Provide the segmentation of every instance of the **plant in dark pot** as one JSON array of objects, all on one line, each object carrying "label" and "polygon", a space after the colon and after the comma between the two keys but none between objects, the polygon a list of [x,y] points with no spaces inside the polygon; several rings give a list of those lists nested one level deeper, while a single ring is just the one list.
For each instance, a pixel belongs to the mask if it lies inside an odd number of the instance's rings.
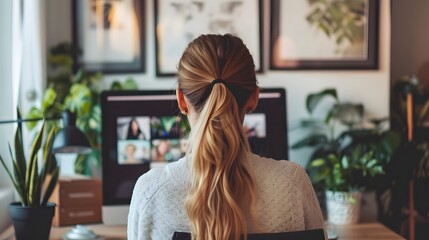
[{"label": "plant in dark pot", "polygon": [[[329,219],[330,209],[334,208],[331,200],[339,200],[339,206],[347,206],[351,208],[334,209],[334,212],[348,212],[342,216],[331,216],[331,222],[343,224],[357,222],[359,218],[359,207],[362,190],[376,190],[383,181],[384,173],[391,158],[400,141],[399,135],[395,132],[384,128],[383,125],[387,119],[374,119],[370,121],[364,121],[364,108],[362,104],[340,102],[335,89],[327,89],[308,95],[306,105],[311,117],[302,121],[300,126],[310,131],[303,138],[292,145],[292,149],[298,149],[306,147],[314,147],[307,168],[318,193],[319,200],[326,203]],[[322,118],[313,116],[315,112],[320,114],[320,106],[324,106],[325,114]],[[329,103],[328,99],[334,100]],[[375,205],[378,205],[375,198]]]},{"label": "plant in dark pot", "polygon": [[[59,174],[59,168],[51,152],[53,140],[55,136],[55,127],[50,131],[45,141],[43,141],[43,130],[46,124],[43,124],[42,128],[35,138],[30,151],[28,161],[26,161],[22,139],[22,131],[20,123],[15,133],[14,149],[14,153],[9,145],[12,162],[12,166],[10,170],[1,156],[0,159],[3,166],[6,170],[21,201],[12,203],[9,208],[15,231],[15,235],[18,240],[23,239],[49,239],[49,235],[53,216],[55,211],[55,204],[47,202],[56,185]],[[44,159],[39,162],[39,155]],[[44,145],[42,153],[39,151],[42,147]]]}]

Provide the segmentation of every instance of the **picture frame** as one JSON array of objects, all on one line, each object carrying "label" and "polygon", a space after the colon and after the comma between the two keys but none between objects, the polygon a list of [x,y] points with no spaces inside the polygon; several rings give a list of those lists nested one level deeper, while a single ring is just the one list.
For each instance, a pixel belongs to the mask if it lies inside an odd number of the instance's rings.
[{"label": "picture frame", "polygon": [[329,1],[316,0],[306,1],[284,0],[271,0],[270,70],[337,70],[378,69],[378,50],[379,0],[339,1],[333,4]]},{"label": "picture frame", "polygon": [[256,72],[263,72],[263,66],[262,60],[263,52],[262,23],[263,17],[262,4],[262,0],[213,0],[207,1],[199,0],[195,1],[185,0],[154,0],[155,12],[155,31],[156,53],[156,76],[175,76],[177,69],[177,65],[183,52],[188,44],[194,39],[203,34],[223,34],[230,33],[241,38],[249,49],[254,59]]},{"label": "picture frame", "polygon": [[74,55],[75,64],[75,68],[81,68],[88,72],[117,73],[130,73],[145,72],[145,51],[146,53],[145,44],[145,11],[144,1],[136,0],[72,0],[73,30],[73,41],[75,46],[79,49],[79,53]]}]

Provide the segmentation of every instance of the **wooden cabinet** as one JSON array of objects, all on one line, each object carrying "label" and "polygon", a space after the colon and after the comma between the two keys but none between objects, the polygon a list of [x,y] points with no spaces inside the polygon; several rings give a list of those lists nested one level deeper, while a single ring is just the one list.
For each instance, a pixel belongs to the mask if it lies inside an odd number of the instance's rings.
[{"label": "wooden cabinet", "polygon": [[53,221],[53,226],[62,226],[78,224],[95,223],[99,223],[102,221],[101,212],[102,201],[101,180],[97,179],[83,178],[61,178],[59,181],[50,199],[50,201],[57,204]]}]

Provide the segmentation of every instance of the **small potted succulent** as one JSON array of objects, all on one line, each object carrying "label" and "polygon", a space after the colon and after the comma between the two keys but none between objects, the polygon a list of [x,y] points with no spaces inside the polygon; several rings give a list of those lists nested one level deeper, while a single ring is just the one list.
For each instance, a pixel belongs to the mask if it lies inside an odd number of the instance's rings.
[{"label": "small potted succulent", "polygon": [[[55,129],[52,129],[47,136],[47,140],[43,141],[43,131],[45,124],[43,124],[42,128],[34,140],[29,156],[28,161],[26,161],[22,139],[22,129],[19,125],[15,135],[14,154],[9,145],[12,162],[12,166],[10,170],[0,155],[0,160],[3,166],[6,170],[21,201],[12,203],[9,208],[15,231],[15,235],[18,240],[23,239],[49,239],[51,224],[55,209],[55,204],[47,202],[56,185],[59,174],[59,169],[51,152],[53,140],[55,136]],[[41,166],[39,163],[39,156],[43,157]],[[43,153],[38,152],[42,147],[44,144]]]}]

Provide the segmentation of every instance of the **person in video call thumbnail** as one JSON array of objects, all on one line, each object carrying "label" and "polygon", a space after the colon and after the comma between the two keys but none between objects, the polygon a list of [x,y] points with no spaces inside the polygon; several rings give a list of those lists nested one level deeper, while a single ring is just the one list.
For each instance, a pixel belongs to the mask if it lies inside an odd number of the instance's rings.
[{"label": "person in video call thumbnail", "polygon": [[141,139],[139,140],[147,139],[143,132],[141,130],[138,123],[136,118],[132,118],[129,124],[127,135],[127,139]]}]

